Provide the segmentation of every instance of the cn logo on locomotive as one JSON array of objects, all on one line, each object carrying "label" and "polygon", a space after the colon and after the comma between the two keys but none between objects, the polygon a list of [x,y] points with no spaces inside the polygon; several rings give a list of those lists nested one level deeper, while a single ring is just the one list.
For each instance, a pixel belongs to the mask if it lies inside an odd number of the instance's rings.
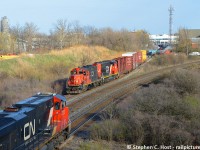
[{"label": "cn logo on locomotive", "polygon": [[31,136],[31,132],[33,136],[34,134],[35,136],[35,120],[34,118],[34,123],[33,125],[32,121],[25,124],[24,127],[24,139],[25,141],[29,139]]}]

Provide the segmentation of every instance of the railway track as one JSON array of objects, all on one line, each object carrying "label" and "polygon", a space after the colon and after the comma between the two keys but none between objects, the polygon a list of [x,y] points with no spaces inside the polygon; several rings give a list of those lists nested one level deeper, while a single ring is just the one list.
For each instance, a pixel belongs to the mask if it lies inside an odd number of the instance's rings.
[{"label": "railway track", "polygon": [[[121,97],[132,92],[143,84],[146,84],[151,82],[159,78],[164,74],[178,68],[185,68],[189,67],[194,64],[199,64],[200,60],[196,61],[194,61],[182,64],[180,64],[172,66],[165,67],[145,74],[144,75],[136,76],[136,72],[134,71],[120,79],[116,80],[115,80],[104,85],[91,90],[81,94],[75,96],[69,99],[68,104],[69,108],[73,108],[69,111],[71,111],[71,115],[70,116],[72,124],[72,128],[71,132],[69,136],[71,136],[75,134],[80,128],[93,118],[111,102],[118,102],[120,97]],[[62,149],[65,142],[62,142],[61,146],[57,148]]]}]

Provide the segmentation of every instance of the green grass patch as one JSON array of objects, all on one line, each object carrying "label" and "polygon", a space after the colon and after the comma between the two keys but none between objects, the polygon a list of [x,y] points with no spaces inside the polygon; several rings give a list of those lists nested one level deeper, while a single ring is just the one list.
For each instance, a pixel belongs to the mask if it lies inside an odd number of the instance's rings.
[{"label": "green grass patch", "polygon": [[85,142],[81,144],[79,149],[77,150],[111,150],[111,148],[109,147],[110,146],[104,143],[96,142]]},{"label": "green grass patch", "polygon": [[184,101],[186,101],[184,102],[190,106],[190,107],[195,108],[200,108],[200,101],[197,97],[191,96],[186,96],[188,97],[185,97]]}]

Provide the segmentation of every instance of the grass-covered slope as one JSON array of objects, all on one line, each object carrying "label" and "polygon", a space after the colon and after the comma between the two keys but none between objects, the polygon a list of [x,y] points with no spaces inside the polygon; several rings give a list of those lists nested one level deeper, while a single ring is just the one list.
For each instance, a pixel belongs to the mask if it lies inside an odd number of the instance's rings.
[{"label": "grass-covered slope", "polygon": [[32,78],[41,80],[46,79],[56,79],[57,77],[61,77],[66,76],[73,67],[85,65],[90,64],[93,62],[102,60],[107,59],[111,59],[120,55],[120,53],[118,52],[112,51],[103,47],[97,47],[99,46],[91,47],[84,46],[80,46],[78,47],[72,47],[68,49],[55,51],[52,51],[46,54],[24,54],[19,57],[19,58],[1,61],[0,64],[0,72],[1,74],[5,74],[8,76],[14,77],[22,79],[32,79]]},{"label": "grass-covered slope", "polygon": [[38,92],[53,92],[51,88],[51,83],[56,80],[60,79],[67,78],[71,69],[75,67],[81,66],[93,63],[93,62],[98,61],[115,58],[121,55],[121,52],[112,51],[103,47],[96,46],[92,47],[82,46],[73,47],[63,50],[57,50],[44,54],[23,54],[19,57],[14,59],[4,60],[0,61],[0,80],[1,78],[0,87],[0,107],[5,107],[3,106],[9,105],[24,98],[28,97]]}]

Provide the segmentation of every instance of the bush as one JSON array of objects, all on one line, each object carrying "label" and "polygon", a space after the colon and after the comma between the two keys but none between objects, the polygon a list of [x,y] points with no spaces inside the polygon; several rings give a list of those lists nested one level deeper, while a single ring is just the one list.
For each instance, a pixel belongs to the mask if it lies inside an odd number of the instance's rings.
[{"label": "bush", "polygon": [[[147,88],[142,88],[135,93],[128,96],[119,104],[118,104],[116,108],[112,107],[116,110],[110,109],[113,111],[105,111],[108,112],[113,112],[111,114],[116,111],[118,115],[112,115],[115,120],[110,120],[113,118],[108,115],[104,115],[104,119],[109,119],[97,125],[98,127],[92,129],[91,134],[95,134],[98,139],[106,139],[129,143],[139,145],[169,145],[173,146],[180,145],[200,145],[200,135],[200,97],[199,93],[200,89],[200,83],[199,72],[189,70],[181,69],[177,69],[167,76],[166,75],[167,79],[163,79],[151,84]],[[107,138],[109,134],[111,138]]]},{"label": "bush", "polygon": [[185,54],[181,54],[173,55],[175,54],[171,54],[169,55],[159,55],[155,56],[151,62],[150,63],[150,64],[158,66],[169,65],[173,65],[182,63],[186,61],[187,60],[187,56]]},{"label": "bush", "polygon": [[130,144],[134,144],[138,145],[142,144],[142,142],[144,138],[144,130],[142,126],[142,120],[141,122],[143,116],[140,115],[140,113],[132,113],[134,112],[130,110],[128,111],[127,112],[123,114],[121,112],[121,115],[119,119],[121,124],[121,128],[123,129],[123,136],[121,137],[124,137],[124,141],[125,141]]},{"label": "bush", "polygon": [[185,95],[190,94],[197,94],[199,92],[200,88],[200,82],[199,73],[195,72],[193,72],[183,69],[179,69],[172,71],[172,72],[169,77],[170,82],[170,86],[174,86],[176,90],[179,94]]},{"label": "bush", "polygon": [[183,105],[181,100],[179,96],[173,89],[174,88],[168,88],[163,85],[159,84],[155,85],[150,85],[149,88],[146,88],[142,89],[132,96],[132,100],[131,104],[135,111],[136,110],[141,111],[146,113],[159,115],[163,114],[168,115],[173,115],[182,114],[183,109],[185,109],[185,106]]},{"label": "bush", "polygon": [[8,77],[7,78],[0,82],[0,103],[1,107],[3,107],[8,106],[21,100],[31,96],[37,93],[38,92],[42,92],[51,91],[50,84],[49,86],[48,81],[41,81],[34,79],[29,79],[23,80],[25,79],[20,79]]},{"label": "bush", "polygon": [[120,133],[115,129],[119,129],[119,125],[120,125],[118,121],[116,120],[106,120],[100,123],[96,124],[94,124],[91,128],[91,135],[90,133],[91,138],[96,140],[100,139],[109,140],[107,141],[112,141],[115,136],[113,136],[113,133],[118,133],[116,134]]}]

